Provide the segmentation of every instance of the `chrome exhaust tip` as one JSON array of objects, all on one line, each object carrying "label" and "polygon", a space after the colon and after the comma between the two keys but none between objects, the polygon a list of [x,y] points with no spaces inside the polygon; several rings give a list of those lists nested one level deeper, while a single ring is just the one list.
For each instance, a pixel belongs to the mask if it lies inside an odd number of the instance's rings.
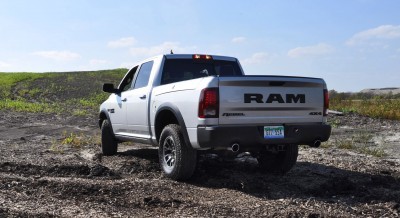
[{"label": "chrome exhaust tip", "polygon": [[228,149],[235,153],[239,151],[240,147],[241,146],[237,143],[236,143],[232,144],[232,146]]},{"label": "chrome exhaust tip", "polygon": [[321,145],[321,141],[319,140],[315,140],[312,146],[313,147],[317,148],[318,147]]}]

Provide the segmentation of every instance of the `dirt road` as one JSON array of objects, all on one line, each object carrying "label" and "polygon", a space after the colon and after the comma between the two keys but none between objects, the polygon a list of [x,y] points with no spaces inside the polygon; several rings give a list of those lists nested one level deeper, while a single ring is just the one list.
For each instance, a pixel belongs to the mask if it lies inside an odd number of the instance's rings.
[{"label": "dirt road", "polygon": [[[231,217],[287,216],[296,217],[382,217],[398,217],[400,213],[400,141],[397,136],[400,131],[400,122],[379,120],[353,115],[332,118],[336,125],[331,143],[340,143],[344,140],[353,137],[353,143],[367,143],[369,147],[375,147],[386,151],[386,156],[380,157],[371,156],[353,149],[323,148],[316,149],[301,147],[297,165],[285,176],[263,174],[257,167],[256,159],[245,155],[232,161],[224,161],[214,155],[202,155],[195,175],[189,182],[175,182],[163,177],[159,168],[156,148],[139,145],[127,144],[120,147],[118,155],[110,157],[100,155],[97,149],[99,131],[94,118],[81,119],[72,117],[12,113],[0,111],[0,217],[164,217],[191,216],[200,217],[226,216]],[[62,141],[72,132],[83,138],[91,139],[79,146],[63,145]],[[359,132],[369,135],[357,138]]]}]

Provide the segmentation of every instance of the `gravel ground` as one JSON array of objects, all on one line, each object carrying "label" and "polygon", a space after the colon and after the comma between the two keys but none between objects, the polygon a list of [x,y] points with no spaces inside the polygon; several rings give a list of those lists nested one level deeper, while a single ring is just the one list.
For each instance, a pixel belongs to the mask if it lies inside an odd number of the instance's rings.
[{"label": "gravel ground", "polygon": [[[398,217],[400,213],[400,122],[374,119],[353,114],[329,118],[335,127],[328,148],[310,148],[301,146],[298,162],[290,172],[283,176],[264,174],[257,168],[257,160],[245,154],[231,161],[221,159],[214,155],[202,155],[193,178],[186,182],[176,182],[163,177],[158,164],[157,152],[155,148],[137,144],[124,144],[120,146],[118,155],[110,157],[102,156],[98,151],[96,139],[100,133],[93,118],[76,118],[47,115],[13,113],[0,111],[0,217],[182,217],[259,217],[263,216],[294,217]],[[387,154],[383,157],[377,157],[366,154],[356,149],[337,149],[334,143],[341,143],[349,139],[359,148],[363,144],[369,148],[379,149]],[[63,146],[61,142],[71,131],[87,138],[92,137],[93,141],[80,146]]]}]

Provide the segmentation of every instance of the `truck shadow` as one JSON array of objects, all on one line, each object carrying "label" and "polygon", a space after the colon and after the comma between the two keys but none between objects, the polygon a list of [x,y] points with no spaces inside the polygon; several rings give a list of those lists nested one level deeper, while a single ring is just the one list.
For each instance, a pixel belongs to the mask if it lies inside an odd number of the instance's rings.
[{"label": "truck shadow", "polygon": [[[400,205],[400,176],[397,171],[358,172],[320,164],[307,162],[298,162],[292,170],[285,175],[275,175],[262,172],[258,166],[256,159],[250,157],[244,158],[239,158],[229,161],[224,160],[211,155],[203,155],[199,159],[197,168],[192,178],[186,183],[194,186],[215,189],[221,189],[225,188],[239,191],[252,196],[265,199],[275,199],[296,198],[305,199],[316,198],[322,201],[334,203],[339,199],[349,204],[364,203],[369,203],[378,201],[387,202],[395,202]],[[157,149],[145,149],[129,150],[118,154],[124,156],[129,156],[147,161],[139,161],[139,164],[151,164],[153,173],[161,173],[158,164],[158,156]],[[146,169],[149,167],[144,166],[140,169]]]},{"label": "truck shadow", "polygon": [[369,203],[373,201],[383,201],[385,202],[392,201],[400,204],[400,180],[399,175],[395,175],[396,172],[384,171],[367,173],[352,171],[322,164],[306,162],[298,162],[292,170],[285,175],[275,175],[262,172],[254,158],[250,158],[244,161],[237,159],[231,162],[211,160],[201,160],[196,173],[189,183],[198,186],[210,188],[227,188],[237,190],[253,196],[261,198],[274,199],[291,198],[295,197],[304,199],[317,198],[327,202],[335,202],[336,199],[345,199],[350,202],[365,203]]},{"label": "truck shadow", "polygon": [[138,158],[145,159],[151,161],[158,161],[158,151],[157,149],[152,147],[147,147],[149,148],[132,149],[121,152],[118,152],[118,155],[121,156],[133,156]]}]

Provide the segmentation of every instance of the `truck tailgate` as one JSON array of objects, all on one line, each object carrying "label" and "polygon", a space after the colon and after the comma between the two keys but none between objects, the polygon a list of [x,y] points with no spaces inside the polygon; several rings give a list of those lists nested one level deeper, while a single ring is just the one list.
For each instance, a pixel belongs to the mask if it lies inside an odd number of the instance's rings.
[{"label": "truck tailgate", "polygon": [[323,122],[324,99],[324,89],[326,89],[325,83],[322,79],[314,78],[293,77],[273,76],[244,76],[240,77],[219,77],[219,97],[220,101],[219,116],[219,125],[240,125],[244,124],[249,125],[281,124],[294,123],[319,123]]}]

